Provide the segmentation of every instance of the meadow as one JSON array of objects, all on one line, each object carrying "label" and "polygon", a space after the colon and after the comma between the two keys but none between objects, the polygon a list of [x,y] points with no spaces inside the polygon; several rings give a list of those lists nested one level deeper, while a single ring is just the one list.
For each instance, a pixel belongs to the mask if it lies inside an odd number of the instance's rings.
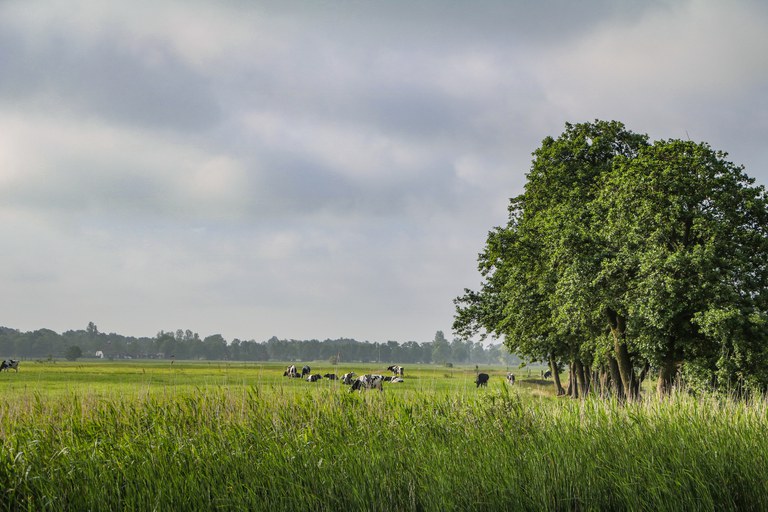
[{"label": "meadow", "polygon": [[[592,510],[768,510],[768,401],[741,402],[714,396],[675,395],[662,402],[651,396],[636,404],[551,397],[550,384],[538,378],[538,371],[517,370],[517,384],[509,387],[504,381],[505,368],[492,368],[488,389],[474,387],[475,368],[406,367],[405,383],[385,386],[385,390],[350,393],[348,387],[327,379],[314,383],[281,377],[286,365],[203,362],[116,362],[38,363],[24,361],[19,372],[0,373],[0,477],[2,510]],[[357,365],[333,367],[319,362],[318,372],[381,371],[386,365]]]}]

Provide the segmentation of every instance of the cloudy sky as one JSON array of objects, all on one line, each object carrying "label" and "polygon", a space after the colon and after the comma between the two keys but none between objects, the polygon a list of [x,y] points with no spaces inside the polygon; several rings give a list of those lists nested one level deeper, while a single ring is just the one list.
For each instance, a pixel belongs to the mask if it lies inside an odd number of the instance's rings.
[{"label": "cloudy sky", "polygon": [[561,134],[565,121],[618,120],[653,139],[682,138],[709,142],[763,184],[768,184],[768,3],[755,1],[478,0],[203,1],[1,0],[0,17],[0,325],[22,329],[82,329],[92,320],[103,331],[143,337],[178,328],[239,339],[352,337],[372,341],[430,341],[437,330],[450,331],[454,297],[480,283],[475,261],[489,229],[505,222],[508,199],[522,191],[532,152],[545,136]]}]

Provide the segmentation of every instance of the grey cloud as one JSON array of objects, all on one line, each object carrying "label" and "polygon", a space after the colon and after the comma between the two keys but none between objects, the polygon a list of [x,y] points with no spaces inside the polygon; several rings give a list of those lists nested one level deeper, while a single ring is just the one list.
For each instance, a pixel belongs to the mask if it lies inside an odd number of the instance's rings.
[{"label": "grey cloud", "polygon": [[120,40],[119,33],[93,41],[78,39],[76,35],[64,33],[49,34],[42,40],[31,40],[7,23],[0,23],[0,59],[6,79],[0,81],[0,94],[14,101],[25,100],[45,108],[64,103],[81,115],[97,117],[122,123],[184,131],[206,129],[219,120],[221,113],[208,79],[193,70],[173,54],[163,41],[157,40],[126,43]]}]

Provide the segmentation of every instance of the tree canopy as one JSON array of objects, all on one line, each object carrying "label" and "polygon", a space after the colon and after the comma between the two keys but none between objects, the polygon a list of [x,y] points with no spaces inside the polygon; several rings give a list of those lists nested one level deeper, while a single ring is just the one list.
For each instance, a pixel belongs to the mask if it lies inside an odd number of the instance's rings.
[{"label": "tree canopy", "polygon": [[[455,331],[462,336],[489,333],[502,338],[509,349],[534,360],[548,360],[553,370],[567,363],[571,368],[570,392],[575,396],[592,391],[632,398],[638,396],[640,383],[651,369],[658,374],[657,389],[663,394],[682,376],[691,387],[765,388],[768,383],[766,337],[766,286],[768,282],[768,205],[764,188],[708,144],[676,140],[649,142],[647,136],[630,132],[619,122],[596,121],[592,123],[568,124],[558,138],[547,137],[536,151],[523,194],[511,199],[507,225],[491,230],[478,260],[483,282],[479,291],[466,290],[456,301]],[[565,392],[556,379],[557,392]]]}]

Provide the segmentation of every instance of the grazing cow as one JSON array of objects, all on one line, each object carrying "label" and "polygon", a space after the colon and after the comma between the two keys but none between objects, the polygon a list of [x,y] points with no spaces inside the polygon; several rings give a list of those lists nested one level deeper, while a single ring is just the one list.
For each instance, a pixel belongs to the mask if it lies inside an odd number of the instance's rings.
[{"label": "grazing cow", "polygon": [[546,370],[548,371],[544,372],[543,377],[546,379],[548,379],[552,377],[552,373],[551,370]]},{"label": "grazing cow", "polygon": [[9,360],[3,360],[0,364],[0,371],[6,370],[15,369],[16,372],[18,372],[18,366],[19,362],[20,361],[11,359]]},{"label": "grazing cow", "polygon": [[515,376],[512,372],[508,373],[506,377],[507,379],[508,384],[513,385],[515,384]]},{"label": "grazing cow", "polygon": [[322,377],[320,374],[318,374],[307,375],[306,380],[309,382],[315,382],[323,378]]},{"label": "grazing cow", "polygon": [[479,373],[477,376],[475,381],[476,387],[481,387],[479,386],[487,387],[487,384],[489,379],[489,375],[485,373]]},{"label": "grazing cow", "polygon": [[336,374],[332,373],[327,373],[322,376],[330,380],[336,380],[337,378]]},{"label": "grazing cow", "polygon": [[295,377],[297,376],[297,370],[295,365],[290,365],[286,370],[282,376]]},{"label": "grazing cow", "polygon": [[377,389],[383,392],[383,377],[380,375],[363,375],[354,381],[351,386],[350,393],[356,390],[369,389]]},{"label": "grazing cow", "polygon": [[306,366],[303,366],[301,374],[302,378],[311,374],[311,369],[310,367],[305,365]]},{"label": "grazing cow", "polygon": [[393,365],[386,368],[386,369],[392,372],[394,376],[400,376],[400,377],[404,376],[404,368],[401,366],[397,365]]},{"label": "grazing cow", "polygon": [[355,379],[356,375],[354,372],[349,372],[341,376],[341,380],[343,384],[347,385],[351,385]]},{"label": "grazing cow", "polygon": [[393,377],[391,381],[393,383],[400,383],[404,382],[404,379],[399,377]]}]

